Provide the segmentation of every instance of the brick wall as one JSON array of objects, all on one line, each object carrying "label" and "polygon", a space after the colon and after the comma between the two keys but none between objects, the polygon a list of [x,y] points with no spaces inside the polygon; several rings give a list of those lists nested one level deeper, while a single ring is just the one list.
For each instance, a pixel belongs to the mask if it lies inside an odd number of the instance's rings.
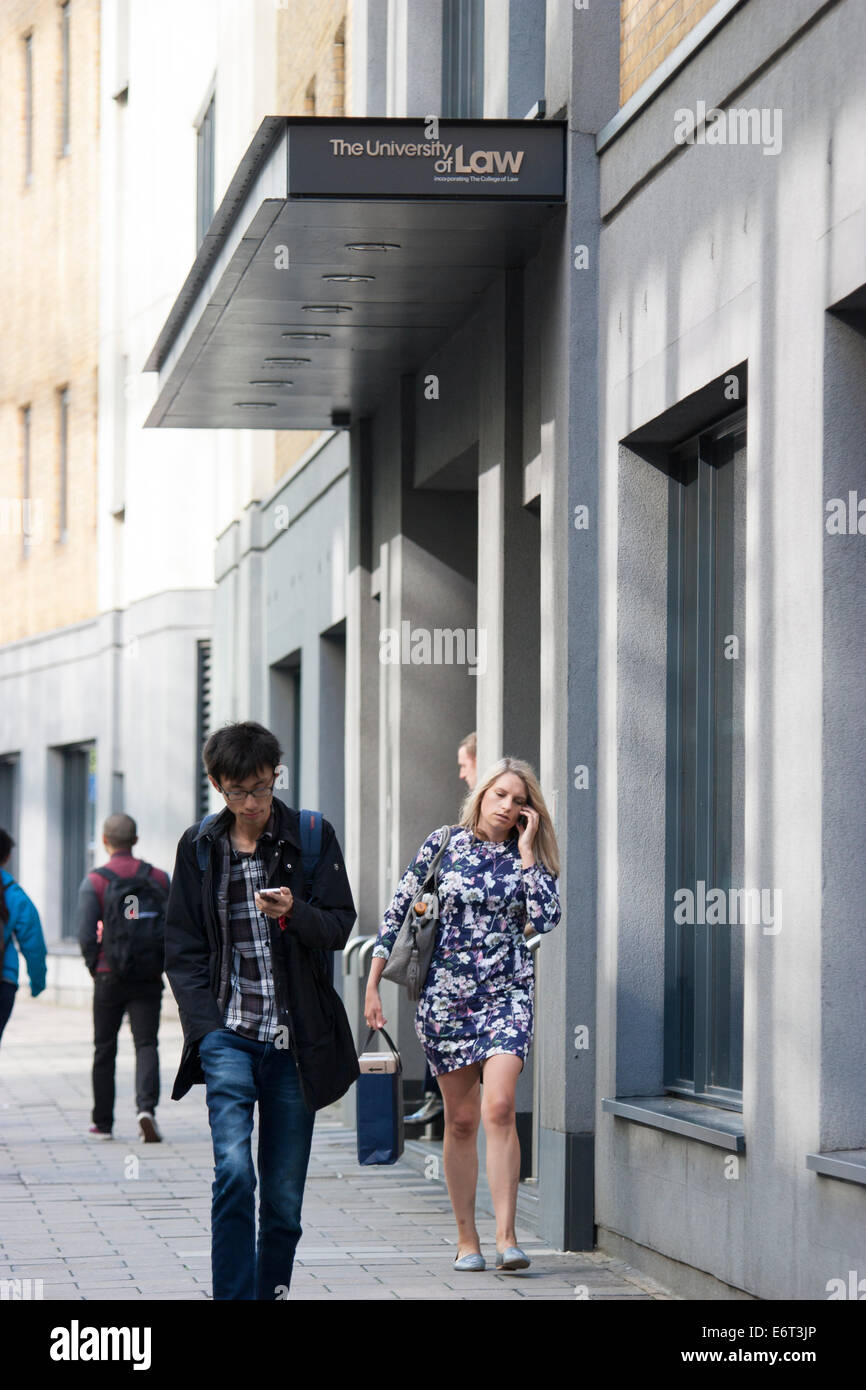
[{"label": "brick wall", "polygon": [[620,72],[620,105],[624,104],[659,65],[713,6],[716,0],[621,0]]},{"label": "brick wall", "polygon": [[[342,0],[280,0],[277,16],[278,69],[277,90],[280,115],[339,116],[345,114],[348,105],[345,84],[348,67],[346,63],[346,46],[350,39],[350,6]],[[309,94],[312,86],[315,92],[315,111],[309,110]]]},{"label": "brick wall", "polygon": [[[96,516],[97,454],[99,0],[70,0],[70,150],[61,157],[61,12],[57,0],[3,0],[0,10],[0,313],[3,328],[0,376],[0,641],[9,641],[84,619],[97,612]],[[69,391],[67,540],[59,539],[60,388]],[[30,519],[33,535],[26,559],[22,553],[22,411],[30,406]],[[24,38],[32,33],[33,75],[33,172],[29,183],[25,177],[25,81]]]}]

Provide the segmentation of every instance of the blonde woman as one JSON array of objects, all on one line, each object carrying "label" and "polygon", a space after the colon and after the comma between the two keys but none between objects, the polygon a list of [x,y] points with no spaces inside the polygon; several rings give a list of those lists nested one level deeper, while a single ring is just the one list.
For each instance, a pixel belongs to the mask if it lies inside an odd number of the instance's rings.
[{"label": "blonde woman", "polygon": [[[467,798],[441,863],[439,878],[440,920],[436,945],[416,1016],[416,1029],[445,1103],[444,1166],[457,1226],[457,1270],[485,1270],[475,1221],[478,1124],[483,1119],[487,1141],[487,1173],[496,1216],[497,1269],[509,1271],[528,1267],[530,1260],[516,1244],[515,1217],[520,1158],[515,1119],[515,1087],[533,1036],[533,964],[523,936],[528,926],[541,933],[556,927],[561,914],[556,882],[559,870],[556,838],[537,778],[529,764],[509,757],[490,767]],[[369,1027],[385,1026],[378,984],[409,905],[442,841],[439,829],[428,836],[402,878],[377,935],[366,993],[365,1016]]]}]

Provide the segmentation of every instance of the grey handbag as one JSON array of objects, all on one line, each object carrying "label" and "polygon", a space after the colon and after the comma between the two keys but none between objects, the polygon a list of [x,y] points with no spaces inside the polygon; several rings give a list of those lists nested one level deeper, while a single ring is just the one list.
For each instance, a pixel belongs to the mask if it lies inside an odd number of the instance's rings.
[{"label": "grey handbag", "polygon": [[441,861],[450,841],[451,827],[445,825],[443,840],[429,867],[426,875],[411,902],[381,977],[396,983],[406,985],[408,1000],[417,1001],[426,980],[435,944],[439,914],[438,887],[438,875]]}]

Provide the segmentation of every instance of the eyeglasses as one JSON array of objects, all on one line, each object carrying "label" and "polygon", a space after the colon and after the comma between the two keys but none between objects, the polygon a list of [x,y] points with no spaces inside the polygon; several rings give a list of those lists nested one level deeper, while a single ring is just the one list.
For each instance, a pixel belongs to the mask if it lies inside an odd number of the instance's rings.
[{"label": "eyeglasses", "polygon": [[275,785],[275,781],[268,786],[258,786],[251,789],[230,791],[219,787],[221,793],[229,803],[241,803],[251,796],[257,801],[264,801],[271,797]]}]

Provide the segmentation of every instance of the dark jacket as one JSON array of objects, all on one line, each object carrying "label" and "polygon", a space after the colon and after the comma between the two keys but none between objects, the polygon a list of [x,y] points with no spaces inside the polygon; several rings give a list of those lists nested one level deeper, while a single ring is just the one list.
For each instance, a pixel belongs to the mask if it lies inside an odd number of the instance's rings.
[{"label": "dark jacket", "polygon": [[[321,852],[307,902],[304,887],[299,814],[274,797],[275,836],[267,869],[267,886],[290,886],[295,900],[284,931],[271,919],[271,950],[282,950],[286,969],[288,1023],[291,1049],[308,1090],[317,1089],[321,1079],[316,1073],[318,1054],[328,1057],[328,1046],[317,1046],[332,1022],[323,1016],[314,971],[321,968],[318,950],[342,950],[357,917],[341,851],[333,827],[323,818]],[[224,1026],[219,997],[229,969],[226,900],[220,901],[220,846],[214,843],[227,833],[235,818],[227,807],[203,832],[213,845],[204,874],[198,868],[196,845],[199,824],[189,827],[179,842],[167,909],[165,969],[178,1006],[185,1042],[171,1098],[178,1100],[196,1083],[205,1082],[198,1052],[198,1039]]]}]

